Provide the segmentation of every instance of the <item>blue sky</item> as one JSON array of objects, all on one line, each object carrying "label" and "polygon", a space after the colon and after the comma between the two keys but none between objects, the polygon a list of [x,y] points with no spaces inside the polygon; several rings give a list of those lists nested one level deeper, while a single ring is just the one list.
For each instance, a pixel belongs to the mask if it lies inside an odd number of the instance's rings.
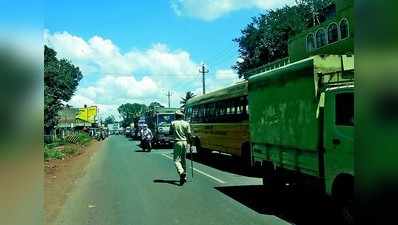
[{"label": "blue sky", "polygon": [[60,57],[69,59],[82,69],[84,76],[75,95],[70,104],[79,107],[85,104],[94,104],[99,106],[102,117],[111,114],[117,116],[116,109],[118,105],[128,102],[148,103],[155,101],[167,104],[166,91],[173,91],[172,106],[179,106],[179,100],[187,90],[200,94],[201,86],[201,78],[197,71],[200,63],[205,62],[211,70],[206,79],[209,91],[223,87],[237,81],[237,75],[231,68],[238,56],[236,43],[231,40],[240,35],[240,31],[253,17],[270,8],[278,7],[293,0],[190,0],[114,1],[84,1],[70,0],[59,1],[45,0],[45,23],[44,39],[45,43],[56,50]]}]

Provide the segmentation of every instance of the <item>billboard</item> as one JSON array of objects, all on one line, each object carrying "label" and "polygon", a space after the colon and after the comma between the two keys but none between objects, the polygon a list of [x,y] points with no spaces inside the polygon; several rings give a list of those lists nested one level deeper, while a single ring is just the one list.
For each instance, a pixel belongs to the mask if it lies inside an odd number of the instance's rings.
[{"label": "billboard", "polygon": [[95,123],[95,119],[97,114],[97,107],[95,106],[90,106],[92,107],[80,108],[78,114],[77,112],[76,119],[78,119],[83,120],[83,121],[91,123]]}]

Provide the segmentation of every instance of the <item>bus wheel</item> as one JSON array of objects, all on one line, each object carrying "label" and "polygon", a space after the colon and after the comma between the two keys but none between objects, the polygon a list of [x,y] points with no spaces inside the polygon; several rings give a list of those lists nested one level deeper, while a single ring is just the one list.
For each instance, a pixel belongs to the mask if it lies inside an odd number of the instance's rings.
[{"label": "bus wheel", "polygon": [[199,156],[203,156],[205,152],[203,148],[201,147],[200,140],[201,139],[197,138],[194,140],[194,144],[196,148],[196,151]]},{"label": "bus wheel", "polygon": [[354,183],[353,176],[348,174],[341,174],[335,178],[332,188],[332,196],[333,200],[337,203],[338,211],[341,217],[342,221],[345,225],[350,225],[354,224],[353,204],[354,192]]},{"label": "bus wheel", "polygon": [[250,145],[247,141],[246,143],[242,144],[241,149],[241,159],[245,168],[248,169],[250,169],[252,166],[252,155],[250,149]]}]

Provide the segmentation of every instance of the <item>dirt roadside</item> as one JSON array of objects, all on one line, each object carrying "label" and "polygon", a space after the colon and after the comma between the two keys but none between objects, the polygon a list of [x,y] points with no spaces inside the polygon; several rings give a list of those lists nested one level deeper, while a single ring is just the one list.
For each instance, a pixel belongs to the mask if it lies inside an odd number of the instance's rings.
[{"label": "dirt roadside", "polygon": [[67,198],[77,179],[85,174],[85,169],[93,155],[101,149],[102,142],[99,142],[93,139],[88,146],[81,148],[78,155],[62,160],[51,160],[44,163],[45,172],[44,179],[44,208],[45,212],[44,219],[44,224],[49,225],[53,224],[58,214],[62,208]]}]

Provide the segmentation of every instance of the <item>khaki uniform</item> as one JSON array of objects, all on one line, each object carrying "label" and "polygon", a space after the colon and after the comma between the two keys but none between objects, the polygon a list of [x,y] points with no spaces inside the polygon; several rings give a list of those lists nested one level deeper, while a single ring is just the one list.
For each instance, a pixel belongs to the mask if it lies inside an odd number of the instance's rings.
[{"label": "khaki uniform", "polygon": [[174,137],[175,144],[174,145],[174,151],[173,153],[174,157],[174,161],[177,171],[179,175],[187,173],[186,172],[186,153],[189,147],[188,142],[190,139],[191,135],[191,131],[189,123],[183,120],[175,120],[177,121],[173,121],[170,128],[170,132]]}]

